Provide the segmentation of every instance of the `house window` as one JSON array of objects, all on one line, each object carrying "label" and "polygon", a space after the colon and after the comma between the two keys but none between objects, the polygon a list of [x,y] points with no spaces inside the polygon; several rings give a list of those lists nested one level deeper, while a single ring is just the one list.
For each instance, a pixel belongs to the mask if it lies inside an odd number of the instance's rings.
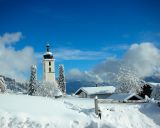
[{"label": "house window", "polygon": [[49,60],[49,66],[51,66],[51,62]]},{"label": "house window", "polygon": [[49,72],[51,72],[51,67],[49,67]]}]

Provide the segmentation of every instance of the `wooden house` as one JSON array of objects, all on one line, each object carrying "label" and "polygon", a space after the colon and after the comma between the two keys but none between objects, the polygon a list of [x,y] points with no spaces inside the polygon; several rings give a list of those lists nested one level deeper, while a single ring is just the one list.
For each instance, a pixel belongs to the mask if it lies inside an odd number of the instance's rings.
[{"label": "wooden house", "polygon": [[96,96],[101,99],[104,99],[108,97],[114,93],[115,93],[115,89],[117,89],[113,86],[99,86],[97,87],[82,87],[75,92],[75,95],[81,98],[94,98]]},{"label": "wooden house", "polygon": [[112,94],[112,95],[106,99],[109,99],[119,101],[123,101],[136,100],[142,100],[144,99],[140,96],[134,93],[130,94],[131,93],[114,93],[116,94]]}]

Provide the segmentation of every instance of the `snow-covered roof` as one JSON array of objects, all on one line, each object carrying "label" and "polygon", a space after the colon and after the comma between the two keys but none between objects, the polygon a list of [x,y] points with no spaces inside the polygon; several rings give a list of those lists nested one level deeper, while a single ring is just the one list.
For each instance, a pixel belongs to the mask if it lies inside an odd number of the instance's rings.
[{"label": "snow-covered roof", "polygon": [[45,52],[44,55],[53,55],[52,52]]},{"label": "snow-covered roof", "polygon": [[148,84],[152,86],[156,86],[160,85],[160,83],[148,82]]},{"label": "snow-covered roof", "polygon": [[106,99],[120,100],[118,101],[128,100],[132,97],[134,96],[141,100],[143,99],[143,98],[134,93],[130,94],[131,93],[116,93],[114,94],[113,94],[109,97]]},{"label": "snow-covered roof", "polygon": [[77,90],[75,94],[79,94],[77,93],[82,90],[83,91],[89,95],[96,94],[101,94],[114,93],[116,88],[113,86],[101,86],[99,87],[81,87],[81,88]]}]

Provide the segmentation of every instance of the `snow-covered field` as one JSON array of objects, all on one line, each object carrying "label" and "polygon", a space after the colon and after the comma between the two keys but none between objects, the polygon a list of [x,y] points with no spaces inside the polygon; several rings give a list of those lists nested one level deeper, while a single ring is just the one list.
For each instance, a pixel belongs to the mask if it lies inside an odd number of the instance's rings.
[{"label": "snow-covered field", "polygon": [[123,103],[119,104],[111,103],[113,104],[101,104],[99,105],[102,111],[102,118],[101,120],[95,115],[94,110],[94,103],[93,99],[85,99],[75,98],[70,96],[64,97],[66,98],[55,99],[33,96],[22,95],[4,94],[0,94],[0,128],[160,128],[160,107],[153,103],[133,104],[127,104]]}]

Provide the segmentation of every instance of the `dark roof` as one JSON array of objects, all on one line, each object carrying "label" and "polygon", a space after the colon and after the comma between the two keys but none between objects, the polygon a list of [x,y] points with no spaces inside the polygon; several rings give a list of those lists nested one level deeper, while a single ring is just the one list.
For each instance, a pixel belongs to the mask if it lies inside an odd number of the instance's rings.
[{"label": "dark roof", "polygon": [[50,45],[48,43],[46,46],[46,53],[43,55],[44,59],[53,59],[53,55],[51,51],[50,53]]},{"label": "dark roof", "polygon": [[50,52],[46,52],[43,56],[44,59],[53,59],[53,54]]}]

